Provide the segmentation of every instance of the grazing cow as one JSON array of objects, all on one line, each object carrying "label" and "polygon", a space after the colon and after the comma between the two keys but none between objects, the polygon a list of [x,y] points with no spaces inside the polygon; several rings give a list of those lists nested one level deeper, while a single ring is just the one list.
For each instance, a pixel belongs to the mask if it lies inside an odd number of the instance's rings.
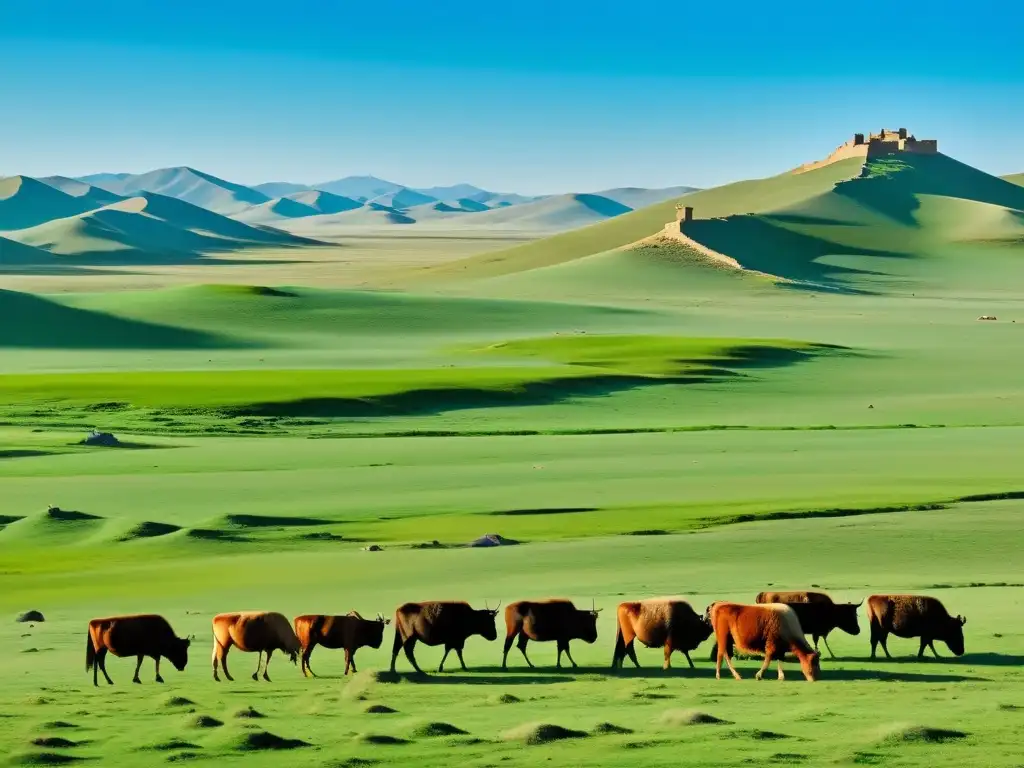
[{"label": "grazing cow", "polygon": [[268,671],[271,655],[276,650],[280,650],[288,655],[292,663],[296,663],[301,646],[287,619],[278,612],[238,612],[219,614],[213,618],[214,645],[212,658],[214,679],[219,682],[218,665],[223,667],[224,675],[229,681],[233,680],[228,670],[227,659],[229,649],[233,646],[244,652],[258,652],[257,670],[252,675],[252,680],[258,680],[262,657],[266,653],[266,662],[263,668],[263,679],[270,682]]},{"label": "grazing cow", "polygon": [[139,672],[145,656],[154,658],[156,671],[155,682],[164,683],[159,670],[161,657],[167,658],[178,671],[183,671],[187,664],[191,638],[178,638],[166,619],[158,615],[129,615],[90,620],[88,628],[86,660],[86,671],[93,671],[94,685],[98,685],[98,672],[102,673],[108,684],[114,684],[105,668],[105,660],[108,652],[120,657],[137,656],[137,665],[133,679],[133,683],[141,683]]},{"label": "grazing cow", "polygon": [[892,658],[887,648],[887,640],[890,633],[902,638],[921,637],[918,658],[923,658],[926,647],[930,647],[935,657],[939,658],[934,645],[934,639],[942,640],[954,655],[961,656],[965,653],[963,628],[967,619],[961,616],[951,617],[941,602],[934,597],[910,595],[871,595],[866,602],[871,636],[871,658],[875,659],[877,647],[880,643],[887,658]]},{"label": "grazing cow", "polygon": [[636,656],[634,644],[637,639],[647,648],[663,646],[664,650],[664,669],[671,669],[671,655],[673,651],[682,651],[691,668],[695,667],[688,653],[695,649],[712,634],[712,626],[708,619],[697,614],[688,602],[680,599],[661,598],[621,603],[617,610],[617,629],[612,668],[621,668],[627,655],[636,667],[640,666]]},{"label": "grazing cow", "polygon": [[307,615],[299,616],[294,619],[294,629],[301,646],[301,668],[304,675],[316,677],[309,664],[311,653],[318,644],[326,648],[335,649],[343,648],[345,652],[345,675],[357,671],[354,658],[357,649],[366,646],[376,649],[382,645],[384,627],[391,622],[378,613],[376,620],[364,620],[359,613],[353,611],[344,616],[316,615]]},{"label": "grazing cow", "polygon": [[443,665],[450,651],[455,649],[463,670],[466,669],[462,652],[467,638],[474,635],[480,635],[490,642],[497,638],[495,619],[497,609],[472,609],[466,602],[423,602],[404,604],[397,609],[395,617],[395,636],[390,670],[394,672],[398,653],[402,650],[416,671],[422,673],[414,657],[414,648],[417,640],[429,646],[443,645],[445,649],[438,671],[443,673]]},{"label": "grazing cow", "polygon": [[818,650],[819,637],[823,640],[831,657],[836,658],[827,641],[827,635],[836,628],[855,636],[860,634],[857,612],[862,603],[835,603],[830,596],[822,592],[804,591],[770,592],[760,592],[755,599],[757,604],[780,603],[789,605],[797,615],[803,632],[812,636],[815,650]]},{"label": "grazing cow", "polygon": [[569,644],[572,639],[579,639],[593,645],[597,638],[597,619],[600,609],[580,610],[569,600],[554,599],[543,601],[519,601],[508,605],[505,612],[506,632],[502,664],[503,669],[507,669],[507,656],[517,637],[519,649],[530,668],[534,666],[527,656],[526,648],[529,640],[542,641],[555,641],[557,645],[557,668],[561,668],[561,656],[565,653],[573,667],[578,667],[570,653]]},{"label": "grazing cow", "polygon": [[724,657],[735,679],[741,679],[732,662],[731,656],[734,647],[747,654],[764,655],[764,661],[755,678],[760,680],[773,659],[778,662],[778,679],[784,680],[782,661],[787,653],[794,653],[798,658],[805,677],[813,683],[820,675],[819,652],[813,650],[806,641],[796,614],[791,607],[780,603],[747,605],[725,602],[710,605],[709,610],[717,641],[716,679],[720,679],[721,664]]}]

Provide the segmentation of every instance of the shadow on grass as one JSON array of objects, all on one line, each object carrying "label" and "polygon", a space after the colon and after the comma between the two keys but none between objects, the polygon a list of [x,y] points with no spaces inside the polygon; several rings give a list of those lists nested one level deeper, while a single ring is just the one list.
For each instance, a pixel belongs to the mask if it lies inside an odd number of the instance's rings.
[{"label": "shadow on grass", "polygon": [[550,674],[546,674],[540,669],[526,669],[518,673],[513,670],[502,671],[500,667],[470,667],[469,671],[448,672],[425,672],[421,674],[414,672],[377,672],[377,683],[395,683],[402,682],[429,685],[443,684],[490,685],[525,685],[571,683],[577,678],[569,674],[570,670],[552,670]]}]

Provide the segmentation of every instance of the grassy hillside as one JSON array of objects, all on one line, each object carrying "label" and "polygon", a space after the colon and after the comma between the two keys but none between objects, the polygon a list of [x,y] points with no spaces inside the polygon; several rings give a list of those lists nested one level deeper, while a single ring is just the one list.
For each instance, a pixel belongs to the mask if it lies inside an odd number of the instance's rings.
[{"label": "grassy hillside", "polygon": [[[410,273],[408,279],[413,282],[422,279],[439,281],[470,280],[501,275],[558,264],[627,245],[660,231],[664,225],[675,218],[676,200],[670,200],[616,217],[611,220],[514,248],[444,264]],[[756,212],[799,201],[828,190],[838,182],[860,173],[861,162],[845,161],[809,173],[796,176],[787,174],[760,180],[746,181],[686,195],[686,204],[694,206],[696,215],[703,218],[721,216],[739,212]]]}]

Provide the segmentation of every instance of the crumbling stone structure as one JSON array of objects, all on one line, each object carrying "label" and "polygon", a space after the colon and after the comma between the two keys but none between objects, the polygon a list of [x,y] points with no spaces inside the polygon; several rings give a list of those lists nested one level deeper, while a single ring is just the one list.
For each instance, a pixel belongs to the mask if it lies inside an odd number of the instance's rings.
[{"label": "crumbling stone structure", "polygon": [[862,133],[857,133],[849,140],[840,146],[823,160],[806,164],[800,167],[796,172],[804,172],[829,165],[853,157],[873,158],[894,155],[901,153],[924,154],[938,154],[938,142],[934,139],[918,139],[905,128],[894,130],[882,128],[878,133],[872,133],[866,136]]}]

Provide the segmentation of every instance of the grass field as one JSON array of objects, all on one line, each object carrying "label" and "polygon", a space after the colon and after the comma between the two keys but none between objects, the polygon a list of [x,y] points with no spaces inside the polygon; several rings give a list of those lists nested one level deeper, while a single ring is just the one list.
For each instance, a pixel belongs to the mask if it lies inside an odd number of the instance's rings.
[{"label": "grass field", "polygon": [[[756,765],[1020,766],[1024,722],[1024,561],[1021,543],[1024,364],[1016,353],[1024,325],[1021,189],[940,156],[907,162],[850,163],[695,193],[695,239],[764,274],[716,268],[667,242],[644,240],[672,218],[673,203],[659,204],[589,228],[509,248],[504,240],[379,243],[283,251],[279,260],[238,251],[226,262],[6,273],[0,279],[0,636],[9,652],[0,663],[0,757],[15,765],[212,763],[274,765],[283,757],[316,766],[421,765]],[[713,599],[749,600],[768,587],[824,589],[841,601],[886,591],[930,593],[967,618],[965,656],[916,660],[917,641],[892,639],[896,661],[872,661],[863,609],[860,636],[832,633],[820,683],[808,685],[792,664],[787,682],[752,680],[758,661],[739,661],[745,681],[714,680],[708,642],[665,673],[658,650],[640,652],[641,669],[610,673],[615,607],[621,600],[680,593],[700,611]],[[317,649],[314,681],[277,656],[271,683],[251,681],[252,655],[231,654],[235,683],[212,682],[210,616],[228,610],[387,614],[405,600],[462,598],[478,605],[558,595],[601,607],[598,641],[572,648],[580,670],[555,670],[552,646],[532,647],[533,671],[514,650],[502,672],[500,643],[468,642],[468,670],[416,678],[401,658],[397,678],[388,674],[390,643],[358,652],[359,674],[343,680],[343,653]],[[181,635],[196,635],[185,673],[164,666],[165,685],[156,685],[149,660],[136,687],[129,658],[107,665],[117,685],[94,690],[80,648],[89,618],[136,611],[162,612]],[[124,446],[96,449],[79,443],[89,429],[114,430]],[[516,543],[487,550],[465,546],[487,533]],[[419,648],[423,668],[436,668],[441,652]],[[45,623],[14,623],[27,610],[43,611]],[[344,247],[365,249],[345,262]]]}]

